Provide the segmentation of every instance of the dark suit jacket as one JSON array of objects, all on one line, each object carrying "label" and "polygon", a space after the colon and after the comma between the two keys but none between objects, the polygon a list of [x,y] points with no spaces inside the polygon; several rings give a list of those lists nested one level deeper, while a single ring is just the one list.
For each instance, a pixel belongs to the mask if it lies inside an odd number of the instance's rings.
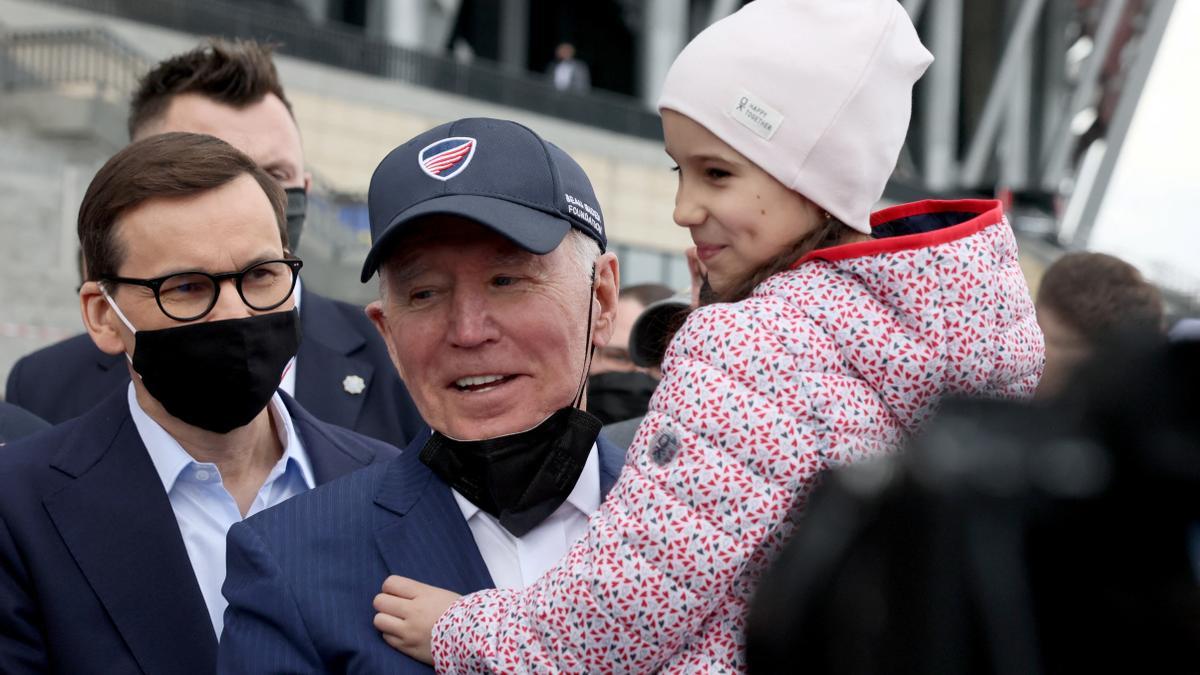
[{"label": "dark suit jacket", "polygon": [[[349,673],[431,673],[432,669],[395,651],[384,642],[372,624],[374,613],[371,603],[388,574],[400,574],[463,594],[493,587],[491,577],[451,489],[417,458],[425,438],[419,438],[395,459],[297,497],[235,525],[229,533],[227,575],[223,591],[229,601],[219,658],[219,672],[252,674],[328,672]],[[624,464],[624,452],[603,439],[598,440],[602,494],[607,494]]]},{"label": "dark suit jacket", "polygon": [[[131,417],[125,390],[111,395],[85,416],[9,445],[0,452],[0,672],[9,675],[38,672],[81,673],[212,674],[216,666],[217,641],[169,500]],[[284,394],[318,484],[396,455],[396,448],[315,419]]]},{"label": "dark suit jacket", "polygon": [[48,423],[18,406],[0,400],[0,446],[49,427]]},{"label": "dark suit jacket", "polygon": [[[392,364],[383,341],[360,307],[335,301],[305,289],[301,305],[302,338],[297,357],[296,399],[317,418],[402,447],[425,426]],[[15,364],[8,377],[5,398],[55,425],[87,412],[110,393],[123,387],[130,380],[124,355],[106,355],[97,348],[87,334],[68,339],[25,356]],[[359,394],[348,393],[343,385],[346,376],[361,376],[367,387]]]}]

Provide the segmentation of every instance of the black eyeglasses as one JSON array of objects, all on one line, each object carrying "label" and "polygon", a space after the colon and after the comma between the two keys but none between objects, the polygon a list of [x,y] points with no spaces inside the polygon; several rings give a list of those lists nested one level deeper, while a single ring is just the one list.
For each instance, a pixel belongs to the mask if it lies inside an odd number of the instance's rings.
[{"label": "black eyeglasses", "polygon": [[178,273],[150,279],[144,279],[110,276],[102,277],[103,282],[136,285],[152,289],[159,307],[166,316],[178,321],[192,321],[201,318],[211,311],[219,297],[221,283],[227,279],[233,279],[239,295],[247,306],[258,311],[271,310],[283,304],[293,292],[298,272],[304,263],[298,259],[281,259],[258,262],[238,272],[214,274],[199,271]]}]

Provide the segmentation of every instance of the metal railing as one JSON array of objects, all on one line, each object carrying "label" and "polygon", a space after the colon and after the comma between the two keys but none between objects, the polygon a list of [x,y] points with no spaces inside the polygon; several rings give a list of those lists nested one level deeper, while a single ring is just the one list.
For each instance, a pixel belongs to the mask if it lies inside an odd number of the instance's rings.
[{"label": "metal railing", "polygon": [[49,89],[66,94],[73,92],[123,102],[135,88],[139,77],[149,68],[150,61],[102,28],[67,28],[13,32],[0,31],[0,89],[7,91]]},{"label": "metal railing", "polygon": [[263,40],[278,43],[282,54],[521,109],[644,138],[661,139],[660,118],[634,97],[594,90],[585,94],[557,91],[540,77],[510,72],[493,63],[477,59],[468,65],[447,57],[404,48],[364,35],[362,31],[337,23],[315,24],[299,13],[275,11],[219,0],[52,0],[57,3],[198,35]]}]

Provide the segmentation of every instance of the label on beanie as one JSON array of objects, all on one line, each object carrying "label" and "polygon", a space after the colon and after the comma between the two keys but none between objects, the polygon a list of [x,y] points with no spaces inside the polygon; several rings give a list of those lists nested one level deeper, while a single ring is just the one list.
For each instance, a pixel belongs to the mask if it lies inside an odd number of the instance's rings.
[{"label": "label on beanie", "polygon": [[770,140],[785,119],[781,114],[754,95],[743,89],[734,99],[727,113],[731,117],[739,123],[757,135],[766,140]]}]

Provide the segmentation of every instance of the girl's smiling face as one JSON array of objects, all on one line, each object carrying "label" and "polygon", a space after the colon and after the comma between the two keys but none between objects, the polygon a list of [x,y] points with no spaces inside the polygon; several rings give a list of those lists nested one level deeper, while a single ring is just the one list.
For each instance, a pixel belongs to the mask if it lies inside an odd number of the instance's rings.
[{"label": "girl's smiling face", "polygon": [[676,162],[679,179],[673,216],[675,223],[689,229],[699,258],[707,269],[709,284],[719,293],[724,292],[788,249],[804,236],[818,228],[824,221],[820,207],[785,186],[692,119],[671,110],[662,110],[666,152]]}]

